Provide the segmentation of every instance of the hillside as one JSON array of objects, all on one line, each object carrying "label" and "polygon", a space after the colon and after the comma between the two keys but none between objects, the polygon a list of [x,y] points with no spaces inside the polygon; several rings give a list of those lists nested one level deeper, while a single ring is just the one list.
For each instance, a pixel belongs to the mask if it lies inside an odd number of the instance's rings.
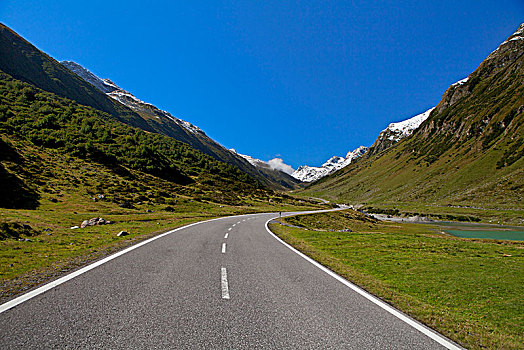
[{"label": "hillside", "polygon": [[58,63],[52,58],[40,51],[9,28],[0,23],[0,48],[2,53],[0,57],[0,69],[14,78],[31,84],[41,89],[69,99],[105,112],[115,119],[149,131],[153,131],[141,117],[126,107],[115,101],[108,99],[105,95]]},{"label": "hillside", "polygon": [[89,106],[101,111],[106,112],[105,117],[109,117],[146,131],[162,134],[183,142],[204,153],[218,160],[232,165],[260,181],[264,185],[276,189],[296,188],[299,182],[272,171],[260,171],[243,159],[230,152],[212,139],[199,129],[182,125],[168,113],[160,110],[154,106],[143,102],[116,86],[111,92],[113,96],[106,95],[105,91],[99,90],[100,85],[92,85],[96,80],[85,80],[49,56],[39,50],[3,24],[0,24],[0,48],[2,52],[0,56],[0,69],[12,77],[54,94],[77,102],[82,105]]},{"label": "hillside", "polygon": [[524,48],[524,23],[519,29],[490,54],[468,78],[449,87],[442,99],[424,122],[411,135],[381,152],[354,163],[330,176],[322,179],[308,187],[305,194],[347,202],[388,204],[409,203],[430,203],[436,205],[452,205],[475,206],[487,208],[523,208],[524,164]]},{"label": "hillside", "polygon": [[[151,133],[112,120],[99,111],[56,96],[14,79],[0,71],[0,133],[5,139],[1,147],[6,150],[2,156],[16,164],[24,158],[22,153],[12,151],[10,144],[32,145],[40,148],[44,152],[60,153],[63,157],[83,159],[88,164],[92,163],[111,168],[114,173],[125,176],[130,175],[129,170],[137,171],[167,181],[175,193],[205,198],[218,203],[240,203],[245,196],[264,197],[271,192],[264,189],[259,182],[232,166],[215,160],[183,143],[163,135]],[[4,176],[11,178],[13,186],[2,186],[3,191],[12,191],[16,188],[39,190],[39,180],[29,177],[19,186],[13,185],[25,177],[25,166],[19,165],[11,169],[14,173],[2,170]],[[131,198],[114,198],[109,194],[106,199],[118,202],[131,200]],[[2,196],[2,201],[18,200],[17,196]],[[17,207],[17,204],[3,203],[2,207]],[[43,174],[32,174],[39,177]]]}]

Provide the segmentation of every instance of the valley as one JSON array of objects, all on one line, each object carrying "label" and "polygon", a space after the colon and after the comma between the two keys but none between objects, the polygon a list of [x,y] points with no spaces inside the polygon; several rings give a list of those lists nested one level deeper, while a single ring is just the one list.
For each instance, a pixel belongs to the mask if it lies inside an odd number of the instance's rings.
[{"label": "valley", "polygon": [[[520,348],[523,340],[522,300],[524,277],[522,230],[524,221],[524,23],[467,77],[449,86],[436,106],[405,120],[390,123],[369,147],[361,146],[343,156],[334,156],[318,167],[304,165],[295,170],[276,154],[267,162],[222,146],[197,126],[136,97],[107,78],[102,79],[74,61],[58,61],[37,48],[5,25],[0,24],[0,231],[1,325],[10,331],[2,336],[13,348],[41,343],[49,347],[71,346],[112,347],[135,345],[225,347],[278,347],[419,348]],[[508,231],[506,236],[487,231],[491,224]],[[83,325],[77,333],[72,324]]]}]

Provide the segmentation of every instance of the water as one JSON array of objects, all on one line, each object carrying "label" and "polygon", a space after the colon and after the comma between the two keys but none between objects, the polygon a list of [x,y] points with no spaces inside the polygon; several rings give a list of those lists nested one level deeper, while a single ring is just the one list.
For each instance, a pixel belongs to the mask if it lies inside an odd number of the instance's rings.
[{"label": "water", "polygon": [[[519,241],[524,241],[524,227],[514,226],[509,226],[475,223],[454,222],[434,221],[430,222],[418,221],[417,224],[427,224],[437,226],[440,230],[455,236],[465,238],[491,239]],[[406,218],[396,217],[389,217],[385,215],[377,214],[373,214],[374,217],[381,220],[396,222],[413,222]]]},{"label": "water", "polygon": [[465,238],[494,239],[501,240],[524,241],[524,227],[518,227],[502,226],[482,224],[461,223],[443,222],[434,222],[433,224],[439,227],[443,231],[455,236]]}]

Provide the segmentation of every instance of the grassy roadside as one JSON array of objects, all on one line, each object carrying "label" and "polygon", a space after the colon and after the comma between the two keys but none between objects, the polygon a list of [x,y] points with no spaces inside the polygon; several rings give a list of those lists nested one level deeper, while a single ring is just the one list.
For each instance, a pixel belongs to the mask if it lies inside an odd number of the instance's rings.
[{"label": "grassy roadside", "polygon": [[[442,235],[423,225],[390,223],[371,220],[357,212],[347,211],[295,216],[283,219],[284,223],[297,227],[284,226],[273,223],[269,227],[280,237],[314,259],[396,307],[461,344],[471,349],[494,348],[519,349],[524,342],[524,308],[522,300],[524,293],[524,243],[518,242],[465,239]],[[353,232],[340,232],[349,229]]]},{"label": "grassy roadside", "polygon": [[[38,210],[0,209],[0,223],[13,223],[30,226],[30,231],[23,231],[19,237],[11,237],[0,241],[0,303],[43,283],[61,276],[73,270],[141,241],[169,230],[191,223],[218,217],[261,212],[314,209],[310,205],[300,206],[288,203],[266,202],[247,200],[245,205],[239,206],[218,204],[179,198],[176,204],[169,205],[151,202],[144,203],[131,209],[122,208],[113,203],[100,201],[95,202],[83,193],[75,194],[70,191],[59,198],[58,202],[49,201],[45,193]],[[70,229],[80,225],[83,221],[95,217],[101,217],[114,223],[109,225],[91,226],[80,229]],[[127,231],[129,235],[121,237],[116,236],[121,231]]]}]

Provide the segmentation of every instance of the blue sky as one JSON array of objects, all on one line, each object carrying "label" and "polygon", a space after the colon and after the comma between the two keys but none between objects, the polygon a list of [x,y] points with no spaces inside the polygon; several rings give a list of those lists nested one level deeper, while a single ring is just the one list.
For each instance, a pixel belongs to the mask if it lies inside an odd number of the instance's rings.
[{"label": "blue sky", "polygon": [[0,20],[36,46],[58,60],[74,60],[103,78],[109,78],[136,96],[200,127],[210,136],[225,146],[264,160],[279,157],[295,168],[302,164],[319,165],[333,155],[343,155],[361,145],[369,146],[389,123],[402,120],[424,111],[438,103],[447,87],[471,73],[485,57],[512,33],[524,19],[524,1],[487,0],[393,1],[271,1],[98,1],[19,1],[1,0],[0,5]]}]

